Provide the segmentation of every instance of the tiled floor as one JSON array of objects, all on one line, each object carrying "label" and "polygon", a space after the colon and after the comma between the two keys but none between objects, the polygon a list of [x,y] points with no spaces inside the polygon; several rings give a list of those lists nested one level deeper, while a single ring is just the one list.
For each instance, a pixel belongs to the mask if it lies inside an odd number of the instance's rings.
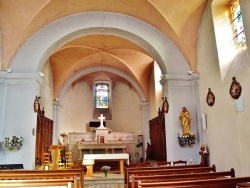
[{"label": "tiled floor", "polygon": [[124,188],[124,175],[110,172],[107,177],[108,178],[105,178],[103,173],[94,173],[93,177],[84,177],[84,187],[87,188]]}]

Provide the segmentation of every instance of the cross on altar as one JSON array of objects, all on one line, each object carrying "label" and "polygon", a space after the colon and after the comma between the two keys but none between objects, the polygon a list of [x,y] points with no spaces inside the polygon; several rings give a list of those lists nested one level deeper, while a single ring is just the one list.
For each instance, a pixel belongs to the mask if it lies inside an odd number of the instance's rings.
[{"label": "cross on altar", "polygon": [[100,114],[100,117],[97,118],[100,120],[100,127],[104,127],[103,124],[103,120],[105,120],[105,116],[104,118],[103,114]]}]

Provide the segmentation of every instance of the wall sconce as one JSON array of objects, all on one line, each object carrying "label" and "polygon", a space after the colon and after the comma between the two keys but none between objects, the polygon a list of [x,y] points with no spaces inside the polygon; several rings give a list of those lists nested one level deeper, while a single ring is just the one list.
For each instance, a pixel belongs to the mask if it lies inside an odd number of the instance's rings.
[{"label": "wall sconce", "polygon": [[37,73],[42,77],[44,76],[44,73],[40,72]]},{"label": "wall sconce", "polygon": [[93,175],[93,168],[94,160],[88,159],[83,159],[82,165],[83,163],[84,167],[85,165],[87,169],[86,176],[92,177]]}]

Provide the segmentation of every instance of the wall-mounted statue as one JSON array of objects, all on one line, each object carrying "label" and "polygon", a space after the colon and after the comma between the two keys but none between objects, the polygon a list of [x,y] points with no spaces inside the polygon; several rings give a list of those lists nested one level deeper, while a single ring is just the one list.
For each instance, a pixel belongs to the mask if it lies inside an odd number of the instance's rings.
[{"label": "wall-mounted statue", "polygon": [[190,135],[191,125],[191,115],[186,108],[187,107],[182,107],[182,110],[179,116],[180,122],[181,120],[182,131],[182,135]]}]

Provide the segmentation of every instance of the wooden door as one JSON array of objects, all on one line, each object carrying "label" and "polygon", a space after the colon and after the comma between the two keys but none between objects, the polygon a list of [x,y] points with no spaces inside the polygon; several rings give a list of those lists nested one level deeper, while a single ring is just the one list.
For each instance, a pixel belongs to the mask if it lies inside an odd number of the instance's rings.
[{"label": "wooden door", "polygon": [[150,136],[152,153],[152,158],[153,160],[162,161],[167,161],[167,155],[166,142],[165,123],[165,113],[169,112],[168,111],[168,103],[166,98],[163,98],[163,104],[160,112],[160,109],[157,117],[149,121]]},{"label": "wooden door", "polygon": [[35,155],[36,163],[41,163],[42,159],[43,153],[48,152],[49,152],[49,148],[52,144],[53,128],[53,121],[48,118],[44,116],[44,110],[39,110],[37,116],[36,136],[36,146]]},{"label": "wooden door", "polygon": [[152,156],[153,160],[162,161],[166,161],[166,144],[165,127],[165,118],[163,122],[163,120],[159,119],[159,117],[157,117],[149,121],[150,131],[150,135],[152,150]]}]

